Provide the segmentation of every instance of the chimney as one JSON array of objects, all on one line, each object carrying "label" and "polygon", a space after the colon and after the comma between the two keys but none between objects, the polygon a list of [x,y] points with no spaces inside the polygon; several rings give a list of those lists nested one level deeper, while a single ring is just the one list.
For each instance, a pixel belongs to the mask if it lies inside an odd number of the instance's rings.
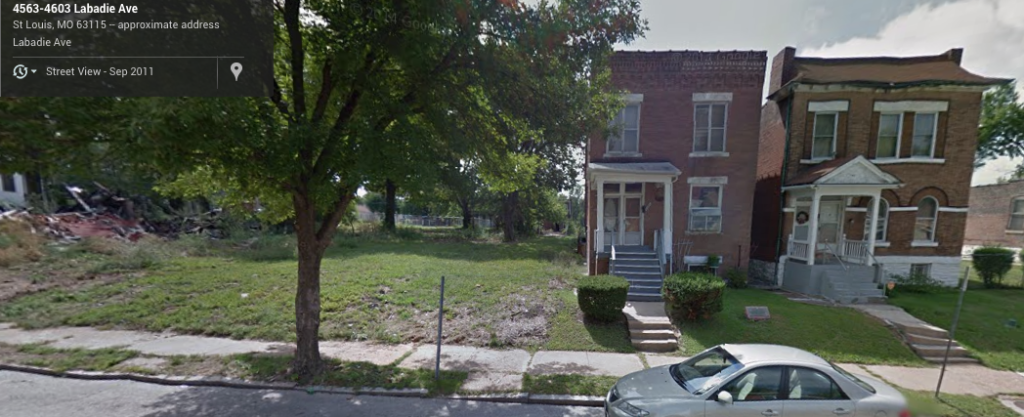
[{"label": "chimney", "polygon": [[776,92],[796,75],[795,60],[795,55],[796,49],[793,47],[785,47],[773,58],[772,62],[770,78],[769,94]]},{"label": "chimney", "polygon": [[945,54],[949,60],[955,62],[959,66],[961,65],[961,61],[963,53],[963,48],[953,48],[946,52]]}]

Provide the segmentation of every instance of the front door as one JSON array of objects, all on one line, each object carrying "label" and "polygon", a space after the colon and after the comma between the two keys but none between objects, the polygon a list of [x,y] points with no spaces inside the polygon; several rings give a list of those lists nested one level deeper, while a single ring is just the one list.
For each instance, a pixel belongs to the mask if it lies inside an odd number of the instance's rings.
[{"label": "front door", "polygon": [[831,415],[842,417],[855,417],[856,412],[855,403],[846,396],[838,385],[830,377],[819,371],[807,368],[797,367],[789,367],[783,380],[788,380],[787,388],[788,394],[784,406],[786,417],[813,417]]},{"label": "front door", "polygon": [[819,208],[818,230],[817,235],[818,250],[824,250],[826,245],[834,250],[838,250],[837,245],[841,231],[842,223],[842,201],[821,201]]},{"label": "front door", "polygon": [[715,400],[717,393],[705,403],[705,417],[784,417],[784,402],[781,393],[783,370],[782,366],[768,366],[754,369],[734,379],[718,391],[730,392],[734,402],[730,404],[724,404]]},{"label": "front door", "polygon": [[642,239],[642,200],[640,196],[635,197],[627,196],[625,199],[625,212],[623,230],[624,231],[623,242],[626,245],[642,245]]},{"label": "front door", "polygon": [[619,214],[620,210],[620,197],[606,197],[604,201],[604,211],[603,226],[605,235],[604,240],[604,245],[621,245],[621,240],[619,234],[620,226],[619,228],[620,218]]}]

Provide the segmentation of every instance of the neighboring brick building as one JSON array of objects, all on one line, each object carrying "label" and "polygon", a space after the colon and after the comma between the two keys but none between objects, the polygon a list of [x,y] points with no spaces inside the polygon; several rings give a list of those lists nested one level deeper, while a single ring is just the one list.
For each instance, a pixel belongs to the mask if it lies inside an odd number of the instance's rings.
[{"label": "neighboring brick building", "polygon": [[982,94],[989,87],[1009,81],[975,75],[960,67],[962,50],[956,48],[938,56],[898,58],[882,57],[833,59],[796,57],[794,48],[786,48],[773,59],[769,100],[762,110],[756,200],[758,223],[752,231],[753,256],[751,272],[763,280],[796,291],[826,295],[851,302],[878,294],[872,281],[884,280],[883,274],[924,273],[949,284],[957,282]]},{"label": "neighboring brick building", "polygon": [[664,249],[661,260],[680,269],[687,263],[703,263],[710,254],[719,257],[722,267],[746,266],[748,259],[761,98],[767,53],[762,51],[713,52],[689,51],[662,52],[616,52],[611,60],[612,84],[625,94],[626,105],[613,122],[608,136],[596,135],[588,140],[586,175],[588,264],[592,274],[604,272],[612,246],[647,251]]},{"label": "neighboring brick building", "polygon": [[1016,248],[1024,248],[1024,180],[1016,180],[1008,183],[979,186],[971,189],[964,241],[965,245],[995,245]]}]

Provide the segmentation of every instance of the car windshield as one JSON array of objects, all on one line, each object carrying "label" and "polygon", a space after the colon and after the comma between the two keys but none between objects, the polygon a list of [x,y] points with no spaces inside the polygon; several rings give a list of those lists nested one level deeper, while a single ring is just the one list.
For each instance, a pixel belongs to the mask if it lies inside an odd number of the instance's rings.
[{"label": "car windshield", "polygon": [[872,393],[877,393],[874,387],[858,378],[854,375],[841,368],[830,362],[830,364],[834,370],[861,387],[866,390]]},{"label": "car windshield", "polygon": [[719,385],[725,378],[739,370],[743,366],[732,355],[720,348],[716,348],[698,355],[686,361],[670,367],[670,372],[674,380],[688,391],[694,394],[701,394]]}]

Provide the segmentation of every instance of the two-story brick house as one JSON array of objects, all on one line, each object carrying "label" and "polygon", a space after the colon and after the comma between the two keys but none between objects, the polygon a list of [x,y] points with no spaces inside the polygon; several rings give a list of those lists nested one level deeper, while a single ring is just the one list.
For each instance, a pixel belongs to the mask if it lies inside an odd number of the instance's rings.
[{"label": "two-story brick house", "polygon": [[813,294],[823,294],[842,301],[860,301],[880,293],[876,285],[894,274],[921,273],[948,284],[957,282],[976,143],[982,93],[993,85],[1009,81],[975,75],[960,67],[962,50],[954,49],[940,55],[902,58],[880,57],[835,59],[796,57],[794,48],[786,48],[773,58],[768,101],[763,107],[755,205],[758,217],[752,232],[752,274],[786,289]]},{"label": "two-story brick house", "polygon": [[694,51],[669,51],[661,52],[615,52],[611,63],[612,85],[624,94],[625,105],[612,122],[609,136],[597,135],[588,140],[586,151],[587,257],[591,274],[611,272],[631,279],[630,299],[659,299],[662,273],[670,268],[678,270],[718,259],[722,267],[746,266],[748,259],[760,108],[767,53],[760,51],[706,52]]}]

